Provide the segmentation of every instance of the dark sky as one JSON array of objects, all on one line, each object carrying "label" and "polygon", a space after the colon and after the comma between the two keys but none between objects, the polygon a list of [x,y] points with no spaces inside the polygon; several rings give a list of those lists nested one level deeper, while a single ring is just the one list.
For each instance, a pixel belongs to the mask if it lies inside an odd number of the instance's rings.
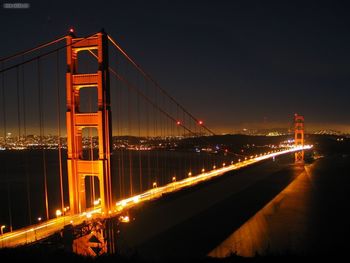
[{"label": "dark sky", "polygon": [[270,126],[287,126],[295,112],[304,114],[310,128],[332,128],[350,131],[350,88],[350,40],[349,27],[350,23],[349,8],[344,1],[223,1],[216,0],[208,1],[131,1],[73,1],[28,1],[30,8],[21,10],[5,9],[1,7],[0,20],[2,39],[0,43],[0,58],[64,34],[70,26],[74,26],[78,35],[85,35],[103,28],[111,35],[171,94],[193,113],[206,121],[207,125],[217,131],[230,132],[234,129],[246,127],[258,127],[266,123]]}]

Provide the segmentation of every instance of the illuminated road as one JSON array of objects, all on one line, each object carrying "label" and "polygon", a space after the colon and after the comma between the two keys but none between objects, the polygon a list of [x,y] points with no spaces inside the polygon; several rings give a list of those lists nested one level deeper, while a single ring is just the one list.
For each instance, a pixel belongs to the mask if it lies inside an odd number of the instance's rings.
[{"label": "illuminated road", "polygon": [[41,223],[16,230],[5,234],[0,237],[0,247],[14,247],[20,245],[28,244],[45,238],[50,236],[55,233],[59,232],[64,226],[70,224],[77,225],[82,223],[92,217],[95,213],[100,213],[100,209],[96,209],[86,213],[70,216],[61,216],[57,218],[46,221]]},{"label": "illuminated road", "polygon": [[[197,175],[189,177],[179,181],[173,178],[173,182],[163,186],[158,186],[154,185],[154,188],[143,193],[129,198],[118,201],[116,204],[115,210],[109,212],[109,216],[117,216],[121,214],[123,210],[126,210],[142,202],[154,199],[159,198],[164,194],[180,190],[180,189],[192,186],[202,182],[224,174],[230,171],[239,169],[257,163],[261,161],[281,155],[291,153],[302,150],[307,150],[312,148],[312,145],[306,145],[303,147],[293,147],[287,150],[275,151],[253,156],[250,158],[233,164],[227,165],[223,164],[223,167],[219,168]],[[34,225],[3,234],[0,238],[0,247],[11,247],[31,243],[45,238],[60,231],[64,226],[70,224],[77,225],[96,217],[102,217],[101,212],[99,208],[80,214],[69,216],[70,215],[62,216]]]},{"label": "illuminated road", "polygon": [[303,147],[293,147],[287,150],[275,151],[253,156],[249,159],[243,161],[228,165],[223,164],[223,168],[218,168],[195,176],[189,177],[179,181],[175,181],[166,185],[158,187],[155,187],[141,194],[116,202],[117,210],[118,212],[126,208],[129,208],[137,203],[161,197],[163,194],[168,193],[179,190],[183,188],[192,186],[199,183],[203,181],[209,180],[213,178],[224,174],[230,171],[239,169],[257,163],[261,161],[281,155],[290,153],[302,150],[307,150],[312,148],[312,145],[306,145]]}]

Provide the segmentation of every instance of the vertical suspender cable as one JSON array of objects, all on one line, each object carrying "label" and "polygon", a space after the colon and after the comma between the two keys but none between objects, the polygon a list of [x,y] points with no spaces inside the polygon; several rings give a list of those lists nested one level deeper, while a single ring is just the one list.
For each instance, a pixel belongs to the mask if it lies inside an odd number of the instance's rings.
[{"label": "vertical suspender cable", "polygon": [[[125,147],[121,147],[121,170],[122,188],[122,196],[124,197],[126,192],[125,185],[125,170],[124,159],[124,155]],[[124,118],[123,111],[123,107],[122,102],[124,101],[122,97],[123,95],[123,90],[121,86],[120,93],[121,96],[120,101],[120,129],[121,135],[124,136],[123,131],[123,129],[121,121],[122,115]],[[124,137],[120,137],[122,138]],[[123,143],[124,145],[124,142]]]},{"label": "vertical suspender cable", "polygon": [[48,221],[49,217],[48,200],[47,178],[46,159],[46,155],[45,148],[43,144],[44,128],[43,120],[44,116],[43,107],[43,103],[41,83],[41,67],[40,58],[37,59],[38,81],[38,94],[39,104],[38,102],[39,108],[38,106],[39,112],[39,121],[40,137],[40,141],[42,152],[43,169],[44,181],[44,188],[45,208],[46,218]]},{"label": "vertical suspender cable", "polygon": [[[5,88],[5,72],[3,72],[2,75],[2,98],[3,110],[2,108],[3,114],[3,120],[4,138],[4,145],[6,149],[7,147],[7,120],[6,111]],[[10,227],[10,231],[12,231],[12,211],[11,192],[11,188],[10,181],[8,177],[7,165],[5,162],[5,166],[4,168],[7,179],[7,187],[8,215],[9,223]],[[2,64],[2,68],[4,68],[3,63]]]},{"label": "vertical suspender cable", "polygon": [[17,65],[16,70],[16,83],[17,107],[17,114],[18,132],[18,142],[22,141],[21,140],[21,124],[20,107],[20,91],[19,74],[19,68]]},{"label": "vertical suspender cable", "polygon": [[[27,201],[28,219],[30,226],[32,222],[31,208],[31,204],[30,187],[30,179],[28,169],[28,156],[29,152],[27,150],[26,153],[25,163],[26,183]],[[26,140],[27,136],[26,121],[26,100],[25,87],[24,82],[25,84],[24,71],[24,64],[22,67],[22,98],[23,120],[23,127],[24,131],[23,132],[25,140]],[[23,60],[23,55],[22,57],[22,62]]]},{"label": "vertical suspender cable", "polygon": [[[140,127],[141,123],[140,118],[140,101],[139,94],[137,94],[137,113],[138,131],[139,149],[138,153],[139,161],[139,191],[141,194],[142,190],[142,168],[141,151],[141,132]],[[140,81],[139,82],[140,84]]]},{"label": "vertical suspender cable", "polygon": [[[167,144],[166,129],[166,123],[167,119],[166,119],[161,115],[160,114],[160,118],[162,126],[161,130],[162,132],[162,137],[161,135],[163,142],[164,140],[165,147],[164,145],[164,150],[162,155],[163,161],[163,177],[165,177],[163,180],[163,182],[166,182],[166,177],[168,173],[167,165],[166,165],[168,154],[167,148]],[[162,108],[165,109],[165,105],[164,96],[162,96],[162,99],[161,104],[163,104]]]},{"label": "vertical suspender cable", "polygon": [[[151,147],[150,142],[150,118],[149,114],[150,110],[150,104],[146,104],[146,135],[147,139],[148,147]],[[148,181],[148,185],[150,185],[151,181],[151,151],[149,148],[147,151],[147,161]],[[149,94],[149,87],[147,82],[145,82],[146,89],[146,93],[147,97],[149,97],[148,92]]]},{"label": "vertical suspender cable", "polygon": [[[17,141],[18,145],[21,145],[22,138],[21,137],[21,115],[20,108],[21,110],[20,101],[20,77],[19,66],[17,66],[16,69],[16,84],[17,110],[17,120],[18,132]],[[23,163],[24,161],[24,157],[21,152],[20,158],[20,162]],[[26,170],[23,172],[26,174],[29,172]],[[25,168],[27,168],[26,166]],[[28,204],[28,201],[27,202]]]},{"label": "vertical suspender cable", "polygon": [[[157,105],[158,106],[156,90],[154,87],[155,104],[156,106],[154,106],[154,136],[157,140],[158,142],[159,137],[157,136],[158,124],[157,116],[158,116],[156,108]],[[156,172],[155,170],[156,176],[156,184],[158,180],[159,181],[158,174],[159,176],[159,149],[157,144],[156,153]],[[157,183],[159,184],[159,182]]]},{"label": "vertical suspender cable", "polygon": [[[127,96],[128,96],[127,100],[128,122],[128,145],[129,147],[131,145],[130,141],[131,143],[131,93],[129,88],[127,91]],[[133,194],[133,189],[132,166],[132,153],[130,149],[130,147],[127,148],[129,148],[128,150],[129,168],[129,185],[130,189],[129,196],[132,196]]]},{"label": "vertical suspender cable", "polygon": [[56,106],[57,104],[57,120],[58,132],[58,151],[59,169],[60,189],[60,191],[61,211],[64,211],[64,199],[63,180],[62,159],[62,152],[61,131],[61,112],[60,114],[61,104],[60,88],[59,79],[59,51],[56,51],[56,83],[57,101]]},{"label": "vertical suspender cable", "polygon": [[122,177],[122,171],[121,167],[122,163],[121,162],[122,148],[120,144],[120,138],[121,134],[120,129],[121,109],[121,94],[119,91],[118,79],[115,75],[116,94],[117,106],[116,104],[117,114],[117,122],[116,120],[117,126],[117,136],[118,140],[117,143],[118,150],[117,148],[118,158],[118,170],[119,190],[119,196],[121,200],[123,196]]}]

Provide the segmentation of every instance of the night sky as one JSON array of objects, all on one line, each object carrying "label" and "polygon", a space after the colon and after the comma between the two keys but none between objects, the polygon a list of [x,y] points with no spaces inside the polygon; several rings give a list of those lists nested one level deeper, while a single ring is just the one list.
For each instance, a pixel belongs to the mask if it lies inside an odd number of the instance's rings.
[{"label": "night sky", "polygon": [[293,114],[297,112],[304,115],[309,129],[334,129],[350,132],[350,88],[350,40],[349,27],[350,23],[349,8],[344,1],[201,1],[131,1],[73,1],[28,1],[30,8],[21,10],[0,8],[0,23],[2,38],[0,45],[0,58],[22,50],[64,34],[72,25],[81,37],[104,28],[111,35],[171,94],[196,116],[205,120],[206,124],[217,132],[231,132],[243,128],[270,127],[286,127],[290,124]]}]

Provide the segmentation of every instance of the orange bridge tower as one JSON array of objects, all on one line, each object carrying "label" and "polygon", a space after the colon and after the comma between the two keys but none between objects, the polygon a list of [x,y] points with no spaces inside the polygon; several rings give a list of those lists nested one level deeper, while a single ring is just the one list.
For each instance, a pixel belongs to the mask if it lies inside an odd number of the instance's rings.
[{"label": "orange bridge tower", "polygon": [[[294,116],[295,140],[295,146],[297,147],[304,146],[304,117],[300,115],[296,114]],[[295,152],[295,162],[298,163],[303,163],[304,161],[304,150],[299,151]]]},{"label": "orange bridge tower", "polygon": [[[67,129],[67,144],[68,158],[67,163],[68,173],[69,195],[70,208],[73,214],[86,211],[86,206],[85,177],[90,176],[98,178],[102,212],[107,213],[111,210],[112,200],[110,166],[111,117],[110,102],[109,72],[108,69],[108,43],[107,34],[101,30],[101,32],[86,38],[78,38],[71,34],[67,36],[67,53],[66,94],[67,111],[66,115]],[[83,128],[96,128],[98,135],[98,157],[93,160],[83,160],[82,135]],[[97,101],[98,108],[96,112],[80,112],[80,90],[90,88],[97,89]],[[98,60],[98,68],[97,72],[85,73],[79,73],[78,66],[78,56],[81,51],[90,52]]]}]

